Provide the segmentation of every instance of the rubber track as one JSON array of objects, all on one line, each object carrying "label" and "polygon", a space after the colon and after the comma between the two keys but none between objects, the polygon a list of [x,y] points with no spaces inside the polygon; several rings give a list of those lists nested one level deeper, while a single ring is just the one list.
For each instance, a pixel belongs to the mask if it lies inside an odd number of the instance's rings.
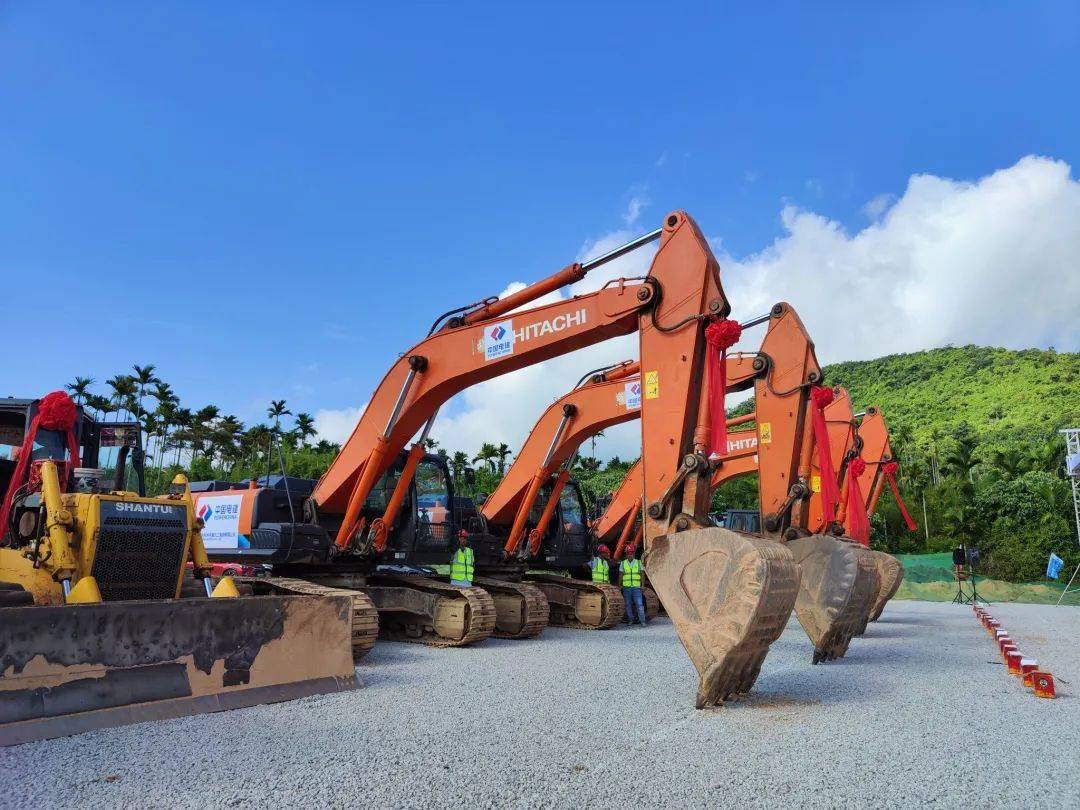
[{"label": "rubber track", "polygon": [[527,583],[512,582],[488,577],[476,577],[473,584],[487,591],[499,591],[516,593],[524,602],[526,621],[517,633],[507,633],[496,628],[492,634],[495,638],[523,639],[532,638],[540,634],[549,623],[550,611],[547,599],[540,589]]},{"label": "rubber track", "polygon": [[370,598],[362,591],[320,585],[303,579],[283,577],[234,577],[234,581],[261,588],[268,587],[282,593],[316,596],[327,595],[346,595],[352,597],[352,616],[351,639],[353,659],[359,662],[374,646],[379,634],[378,612]]},{"label": "rubber track", "polygon": [[528,579],[535,581],[544,581],[576,590],[599,590],[603,595],[603,613],[600,625],[588,625],[569,617],[565,624],[557,625],[564,628],[590,630],[604,630],[609,629],[619,624],[625,614],[625,605],[620,588],[609,584],[592,582],[588,580],[568,578],[555,575],[535,574],[529,574]]},{"label": "rubber track", "polygon": [[492,635],[495,628],[496,611],[494,599],[480,587],[465,588],[424,576],[381,573],[367,577],[372,584],[386,584],[412,588],[422,591],[439,594],[442,598],[463,599],[468,603],[468,629],[461,639],[456,640],[426,633],[418,638],[395,632],[389,628],[383,628],[382,638],[437,647],[459,647],[478,642]]}]

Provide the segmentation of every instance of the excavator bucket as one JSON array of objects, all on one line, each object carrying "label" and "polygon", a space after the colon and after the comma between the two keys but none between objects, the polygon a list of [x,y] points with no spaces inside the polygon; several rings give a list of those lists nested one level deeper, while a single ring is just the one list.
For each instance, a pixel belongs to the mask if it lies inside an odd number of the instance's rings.
[{"label": "excavator bucket", "polygon": [[904,569],[902,564],[894,557],[888,553],[870,550],[876,564],[881,584],[870,614],[870,621],[877,621],[881,614],[885,605],[895,594],[899,588],[904,576]]},{"label": "excavator bucket", "polygon": [[698,708],[721,703],[731,695],[747,692],[755,681],[770,644],[780,636],[796,603],[800,573],[789,551],[777,542],[716,527],[692,529],[656,538],[649,545],[645,557],[645,569],[700,677],[696,703]]},{"label": "excavator bucket", "polygon": [[881,589],[881,581],[877,562],[874,556],[875,552],[864,546],[855,543],[862,577],[870,581],[870,597],[860,617],[855,635],[860,636],[864,634],[871,616],[876,600]]},{"label": "excavator bucket", "polygon": [[860,553],[862,546],[825,535],[812,535],[790,541],[787,546],[801,569],[802,576],[795,608],[797,618],[814,645],[813,663],[841,657],[846,651],[851,639],[865,622],[876,590]]},{"label": "excavator bucket", "polygon": [[249,706],[350,689],[358,687],[350,649],[351,601],[346,597],[271,596],[239,598],[203,598],[0,608],[0,744],[8,745],[75,734],[94,729]]}]

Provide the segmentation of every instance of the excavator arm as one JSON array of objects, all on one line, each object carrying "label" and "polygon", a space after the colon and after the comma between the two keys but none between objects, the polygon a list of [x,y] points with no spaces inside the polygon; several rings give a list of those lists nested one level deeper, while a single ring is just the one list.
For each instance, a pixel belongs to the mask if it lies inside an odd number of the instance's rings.
[{"label": "excavator arm", "polygon": [[[862,414],[856,414],[855,418],[862,417],[857,429],[860,442],[859,453],[868,471],[873,471],[866,504],[867,512],[870,516],[875,512],[882,490],[887,483],[893,486],[898,505],[910,529],[914,530],[915,526],[901,498],[895,479],[890,479],[890,467],[895,470],[895,463],[889,441],[889,433],[883,416],[879,408],[871,406]],[[869,617],[869,621],[876,621],[880,616],[886,603],[895,595],[901,584],[904,574],[904,567],[893,555],[875,551],[874,553],[880,579],[880,588]]]},{"label": "excavator arm", "polygon": [[[763,464],[765,473],[759,477],[759,493],[763,514],[777,515],[788,512],[809,493],[809,421],[805,416],[808,405],[809,388],[823,379],[813,344],[795,310],[788,303],[774,305],[767,319],[768,328],[758,353],[738,353],[727,360],[727,391],[741,391],[754,388],[758,406],[753,415],[727,421],[729,429],[757,420],[755,429],[728,433],[727,452],[722,458],[712,460],[708,492],[726,480],[755,471]],[[643,490],[640,462],[631,468],[608,507],[592,527],[596,538],[607,540],[617,535],[634,516]],[[785,524],[779,522],[768,532],[777,540]],[[794,488],[798,501],[791,497]]]},{"label": "excavator arm", "polygon": [[[485,502],[481,511],[490,526],[511,526],[505,548],[508,557],[516,554],[523,536],[527,518],[543,487],[559,469],[568,467],[581,444],[600,430],[638,418],[640,395],[639,364],[635,361],[626,361],[613,367],[593,372],[580,384],[547,408],[535,425],[507,473]],[[546,526],[538,525],[534,531],[533,542],[542,536]],[[549,498],[549,505],[558,500],[558,492],[553,492]]]},{"label": "excavator arm", "polygon": [[[335,542],[338,551],[346,551],[354,542],[362,506],[375,484],[413,435],[432,422],[443,402],[470,385],[621,335],[639,331],[642,348],[656,346],[653,376],[665,375],[674,385],[679,376],[686,374],[695,355],[670,351],[675,344],[700,344],[702,321],[726,315],[730,308],[720,286],[718,265],[696,224],[682,211],[667,216],[663,227],[588,263],[572,265],[546,279],[505,298],[484,304],[462,316],[454,316],[400,358],[382,380],[354,431],[312,493],[312,501],[320,513],[343,516]],[[661,243],[646,279],[612,281],[596,292],[529,309],[518,308],[583,278],[590,270],[658,238]],[[657,459],[657,469],[664,469],[682,447],[668,447]],[[669,401],[677,395],[678,387],[670,389]]]},{"label": "excavator arm", "polygon": [[[817,532],[822,528],[814,518],[811,506],[816,487],[813,478],[818,458],[813,428],[813,389],[823,380],[812,342],[794,311],[783,303],[774,308],[768,332],[758,353],[738,356],[729,361],[728,385],[736,390],[754,387],[755,412],[728,423],[732,427],[753,422],[753,429],[728,433],[728,454],[712,461],[706,495],[725,481],[756,471],[764,535],[790,549],[803,571],[795,609],[801,623],[814,644],[814,662],[842,656],[851,638],[864,628],[879,581],[872,561],[855,545]],[[630,525],[636,516],[637,493],[641,491],[640,472],[632,469],[604,515],[594,527],[600,538],[619,529],[620,547],[631,534]],[[850,418],[832,433],[843,441],[850,430]],[[846,444],[826,451],[844,456]],[[627,548],[616,550],[631,554],[636,540]],[[671,615],[673,607],[664,599],[665,607]]]},{"label": "excavator arm", "polygon": [[[551,405],[538,420],[503,480],[483,504],[482,513],[490,525],[512,526],[505,548],[508,556],[517,553],[527,518],[542,488],[559,469],[569,463],[582,443],[608,427],[640,418],[642,387],[639,362],[628,361],[591,373],[571,391]],[[767,321],[770,325],[760,353],[736,354],[727,362],[726,386],[728,390],[744,390],[773,363],[785,369],[789,363],[805,361],[807,340],[791,306],[783,303],[773,308],[769,315],[740,325],[745,328]],[[619,534],[624,541],[630,536],[629,526],[641,508],[642,477],[640,461],[631,468],[610,505],[593,528],[597,537]],[[757,432],[745,431],[728,436],[728,450],[721,463],[729,470],[756,470]],[[749,420],[745,418],[728,421],[731,428]],[[535,541],[546,527],[539,525],[531,539]],[[628,543],[622,541],[619,548],[626,549]],[[789,328],[794,317],[796,329]]]}]

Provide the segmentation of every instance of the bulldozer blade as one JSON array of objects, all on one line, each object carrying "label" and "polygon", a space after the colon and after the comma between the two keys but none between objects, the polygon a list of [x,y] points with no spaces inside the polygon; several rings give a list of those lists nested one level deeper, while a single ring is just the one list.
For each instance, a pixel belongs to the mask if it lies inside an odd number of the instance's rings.
[{"label": "bulldozer blade", "polygon": [[0,608],[0,746],[77,734],[95,729],[249,706],[350,689],[358,687],[350,649],[351,600],[347,597],[268,596],[243,598],[113,602],[79,605]]},{"label": "bulldozer blade", "polygon": [[881,580],[878,570],[877,563],[874,557],[875,552],[864,546],[856,544],[856,548],[862,577],[870,581],[870,596],[866,604],[864,611],[860,613],[859,620],[855,636],[862,636],[865,632],[876,600],[881,590]]},{"label": "bulldozer blade", "polygon": [[696,528],[653,539],[645,555],[645,569],[700,677],[696,708],[719,704],[732,695],[749,691],[758,675],[770,644],[780,636],[794,607],[799,586],[799,570],[788,550],[777,542],[720,528]]},{"label": "bulldozer blade", "polygon": [[881,583],[877,596],[870,614],[870,621],[877,621],[881,614],[886,604],[895,594],[899,588],[904,576],[904,567],[897,559],[890,554],[878,551],[871,551],[876,564]]},{"label": "bulldozer blade", "polygon": [[874,592],[873,585],[864,566],[860,565],[860,546],[825,535],[812,535],[791,540],[787,546],[801,569],[801,582],[795,607],[796,616],[814,646],[813,663],[842,657],[859,627],[868,615]]}]

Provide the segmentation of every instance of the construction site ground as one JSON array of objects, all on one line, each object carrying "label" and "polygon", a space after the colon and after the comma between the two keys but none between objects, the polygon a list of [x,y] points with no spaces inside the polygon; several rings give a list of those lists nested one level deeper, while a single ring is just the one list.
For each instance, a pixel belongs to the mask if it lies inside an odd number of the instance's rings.
[{"label": "construction site ground", "polygon": [[477,807],[780,806],[900,807],[932,802],[942,806],[1074,806],[1080,791],[1080,608],[1014,604],[989,606],[1020,645],[1058,678],[1058,700],[1038,700],[1005,671],[992,641],[967,606],[895,600],[843,660],[811,667],[809,643],[794,620],[772,650],[751,696],[711,712],[692,709],[695,673],[666,618],[646,627],[594,632],[552,629],[530,642],[488,640],[473,648],[441,649],[381,641],[359,669],[366,688],[353,692],[192,718],[114,729],[0,751],[0,806],[331,806],[442,807],[464,803]]}]

